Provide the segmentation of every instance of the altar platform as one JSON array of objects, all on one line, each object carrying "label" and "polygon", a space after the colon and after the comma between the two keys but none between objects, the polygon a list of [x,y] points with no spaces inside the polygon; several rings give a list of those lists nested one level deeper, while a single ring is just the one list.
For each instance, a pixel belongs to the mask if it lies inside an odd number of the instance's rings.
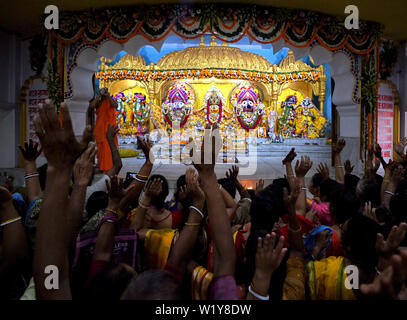
[{"label": "altar platform", "polygon": [[[254,152],[250,152],[237,157],[239,162],[235,163],[231,162],[227,163],[223,162],[221,155],[219,155],[215,169],[218,178],[224,178],[227,170],[235,164],[240,167],[239,179],[250,188],[255,186],[255,182],[260,178],[265,180],[266,185],[276,178],[284,177],[285,172],[285,168],[282,164],[282,160],[293,146],[297,154],[296,160],[305,155],[309,156],[313,162],[313,166],[310,173],[306,176],[308,180],[316,171],[316,168],[319,162],[326,162],[330,167],[331,161],[331,146],[326,143],[326,139],[314,139],[310,140],[302,139],[287,139],[282,143],[271,143],[267,144],[268,140],[260,140],[254,148]],[[168,179],[171,189],[179,176],[185,173],[188,165],[181,163],[176,163],[168,159],[167,163],[164,163],[158,159],[153,168],[152,174],[160,174],[164,176]],[[144,158],[122,158],[123,167],[119,175],[125,177],[127,172],[138,172],[144,162]],[[333,167],[331,174],[334,175]]]}]

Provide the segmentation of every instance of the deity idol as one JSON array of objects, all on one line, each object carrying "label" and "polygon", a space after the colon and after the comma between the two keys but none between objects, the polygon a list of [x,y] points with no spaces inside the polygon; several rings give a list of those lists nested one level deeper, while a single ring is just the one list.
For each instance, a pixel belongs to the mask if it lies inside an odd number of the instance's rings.
[{"label": "deity idol", "polygon": [[167,97],[162,106],[162,111],[167,122],[172,126],[174,122],[179,123],[179,127],[183,127],[187,120],[192,110],[194,102],[194,95],[192,89],[188,85],[181,83],[176,83],[169,88],[167,92]]},{"label": "deity idol", "polygon": [[116,101],[118,106],[116,110],[116,114],[117,122],[120,129],[123,123],[123,126],[126,121],[126,115],[127,117],[126,110],[126,105],[125,101],[127,100],[125,96],[122,92],[119,92],[113,97]]},{"label": "deity idol", "polygon": [[138,93],[134,93],[134,96],[132,100],[133,106],[133,110],[136,122],[139,124],[144,124],[148,119],[150,111],[150,105],[146,103],[146,96],[142,94]]},{"label": "deity idol", "polygon": [[217,87],[213,85],[205,95],[202,107],[199,111],[203,109],[206,117],[206,122],[211,126],[215,123],[220,124],[223,116],[226,110],[226,102],[221,92]]},{"label": "deity idol", "polygon": [[234,89],[232,93],[232,97],[231,102],[234,107],[237,118],[240,124],[244,129],[248,130],[256,128],[260,121],[261,117],[264,112],[265,107],[260,98],[260,92],[253,86],[249,84],[243,84]]},{"label": "deity idol", "polygon": [[294,95],[289,95],[284,102],[280,103],[283,110],[281,115],[278,117],[280,132],[284,137],[288,136],[292,137],[296,136],[296,111],[297,97]]},{"label": "deity idol", "polygon": [[325,126],[326,122],[326,119],[315,106],[312,101],[308,96],[300,103],[296,109],[296,134],[302,137],[311,139],[319,137],[322,130]]},{"label": "deity idol", "polygon": [[271,108],[268,115],[268,135],[270,138],[274,140],[276,135],[275,130],[275,126],[277,115],[277,114],[274,110],[274,108]]}]

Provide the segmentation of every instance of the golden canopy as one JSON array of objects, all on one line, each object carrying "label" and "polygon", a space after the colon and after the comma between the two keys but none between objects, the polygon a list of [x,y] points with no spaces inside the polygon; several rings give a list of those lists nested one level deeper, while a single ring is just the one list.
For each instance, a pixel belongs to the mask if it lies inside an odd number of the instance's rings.
[{"label": "golden canopy", "polygon": [[300,60],[296,60],[292,51],[290,50],[287,57],[281,61],[279,65],[271,65],[267,59],[259,55],[233,47],[229,47],[224,43],[219,47],[213,37],[208,47],[204,42],[202,37],[200,45],[169,53],[163,57],[155,64],[147,65],[141,56],[134,56],[127,54],[120,59],[116,64],[112,65],[107,64],[112,61],[102,57],[99,70],[95,75],[99,82],[99,87],[107,87],[113,93],[137,86],[144,87],[150,98],[162,100],[163,94],[162,90],[168,82],[176,80],[210,79],[225,80],[239,80],[255,82],[264,90],[265,96],[270,97],[270,103],[275,105],[282,90],[288,87],[299,88],[310,85],[314,94],[319,97],[320,111],[323,112],[323,106],[325,99],[325,84],[326,80],[325,69],[322,65],[318,67],[313,67]]},{"label": "golden canopy", "polygon": [[175,69],[179,70],[186,69],[218,68],[227,69],[254,70],[262,72],[267,72],[271,71],[271,65],[269,61],[262,56],[233,47],[229,47],[226,43],[219,47],[213,38],[208,47],[206,46],[202,39],[199,46],[191,47],[181,50],[172,52],[164,56],[157,62],[156,67],[160,69]]}]

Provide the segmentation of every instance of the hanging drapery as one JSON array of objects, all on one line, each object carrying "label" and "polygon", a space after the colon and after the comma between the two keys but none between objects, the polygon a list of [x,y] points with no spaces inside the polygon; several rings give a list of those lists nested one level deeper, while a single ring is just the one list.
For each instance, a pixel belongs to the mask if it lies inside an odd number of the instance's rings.
[{"label": "hanging drapery", "polygon": [[246,35],[255,40],[262,43],[273,43],[282,38],[288,43],[297,47],[307,47],[315,40],[327,49],[333,51],[345,47],[355,54],[365,54],[373,50],[381,30],[381,25],[373,22],[360,21],[359,29],[348,30],[344,27],[343,18],[302,10],[293,10],[253,5],[203,4],[167,4],[155,6],[143,6],[128,8],[120,8],[78,12],[61,12],[60,17],[60,28],[56,33],[56,38],[66,44],[81,41],[88,44],[98,43],[107,37],[115,42],[125,42],[139,33],[150,41],[159,41],[172,32],[185,39],[198,38],[209,31],[224,42],[236,42]]}]

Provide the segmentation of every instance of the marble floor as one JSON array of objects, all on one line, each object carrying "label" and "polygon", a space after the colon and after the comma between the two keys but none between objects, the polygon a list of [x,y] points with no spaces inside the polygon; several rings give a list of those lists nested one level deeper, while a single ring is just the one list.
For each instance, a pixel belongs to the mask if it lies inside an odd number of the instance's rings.
[{"label": "marble floor", "polygon": [[[318,140],[318,145],[305,145],[302,139],[293,140],[282,143],[270,144],[259,144],[254,152],[248,153],[251,155],[243,155],[239,157],[240,163],[237,163],[240,169],[239,177],[247,186],[254,186],[256,181],[261,178],[265,180],[266,184],[270,183],[275,178],[283,177],[285,173],[285,168],[282,164],[282,160],[293,146],[297,154],[297,159],[304,155],[308,155],[313,162],[313,166],[308,177],[309,178],[316,172],[316,168],[319,162],[326,162],[330,167],[331,159],[331,146],[325,143],[325,139]],[[160,174],[166,177],[171,185],[175,184],[176,179],[186,171],[188,165],[168,160],[162,161],[158,160],[154,165],[152,173],[156,174]],[[144,159],[130,158],[122,158],[123,167],[119,176],[125,177],[127,172],[138,172],[144,162]],[[218,178],[225,177],[225,173],[235,163],[223,163],[219,157],[219,161],[214,168]],[[333,176],[333,167],[331,173]]]}]

